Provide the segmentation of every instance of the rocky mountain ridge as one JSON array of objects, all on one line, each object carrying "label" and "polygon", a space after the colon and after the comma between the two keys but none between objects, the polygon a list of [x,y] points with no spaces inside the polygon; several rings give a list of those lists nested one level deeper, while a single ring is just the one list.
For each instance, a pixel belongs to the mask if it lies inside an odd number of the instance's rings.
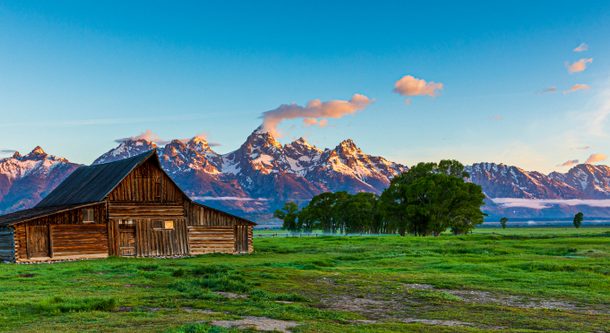
[{"label": "rocky mountain ridge", "polygon": [[[174,140],[162,146],[143,139],[128,139],[121,141],[117,147],[100,156],[93,164],[105,163],[130,157],[157,147],[163,168],[189,196],[206,204],[257,220],[268,219],[272,211],[287,201],[307,202],[312,196],[325,191],[373,192],[380,193],[387,187],[392,177],[408,169],[403,165],[389,161],[385,158],[366,154],[349,138],[331,149],[319,149],[302,138],[283,145],[267,132],[257,128],[236,151],[225,154],[216,153],[204,138],[196,137],[189,140]],[[610,199],[610,167],[603,165],[578,164],[565,173],[554,172],[547,175],[534,171],[527,171],[515,166],[492,163],[476,163],[466,167],[471,176],[470,181],[481,185],[488,199],[485,209],[491,215],[546,217],[550,214],[556,216],[569,216],[577,207],[559,205],[550,209],[511,206],[494,199],[501,198],[514,198],[531,200],[546,199],[560,200],[569,199]],[[17,153],[10,158],[0,159],[0,212],[8,212],[32,206],[74,170],[78,165],[61,158],[49,155],[38,147],[24,157]],[[610,208],[596,208],[589,211],[598,216],[610,216]]]}]

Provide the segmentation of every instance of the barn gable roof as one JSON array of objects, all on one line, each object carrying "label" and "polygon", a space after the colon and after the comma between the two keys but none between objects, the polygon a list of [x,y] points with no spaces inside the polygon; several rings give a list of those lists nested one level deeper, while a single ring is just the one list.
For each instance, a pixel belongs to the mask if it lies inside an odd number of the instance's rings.
[{"label": "barn gable roof", "polygon": [[156,155],[156,150],[153,150],[125,159],[113,162],[88,166],[82,166],[77,169],[34,208],[39,208],[70,205],[97,202],[101,201],[125,179],[134,169],[146,161],[151,157]]}]

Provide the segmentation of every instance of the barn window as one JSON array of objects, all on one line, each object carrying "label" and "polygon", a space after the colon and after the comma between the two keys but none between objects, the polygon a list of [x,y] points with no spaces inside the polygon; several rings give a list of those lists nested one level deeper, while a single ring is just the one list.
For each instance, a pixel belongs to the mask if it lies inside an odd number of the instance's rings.
[{"label": "barn window", "polygon": [[174,230],[174,221],[172,220],[168,220],[164,221],[153,221],[153,225],[152,226],[154,230],[162,231],[163,230]]},{"label": "barn window", "polygon": [[85,223],[95,223],[94,214],[94,209],[92,208],[84,208],[82,211],[82,222]]}]

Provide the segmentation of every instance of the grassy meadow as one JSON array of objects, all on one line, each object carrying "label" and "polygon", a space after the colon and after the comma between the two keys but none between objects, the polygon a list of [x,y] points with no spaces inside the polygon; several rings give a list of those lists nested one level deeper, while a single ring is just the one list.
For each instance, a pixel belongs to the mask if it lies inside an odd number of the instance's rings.
[{"label": "grassy meadow", "polygon": [[478,332],[497,331],[528,332],[547,331],[610,332],[610,228],[520,228],[516,229],[477,229],[474,234],[463,236],[443,235],[439,237],[359,236],[347,237],[255,238],[255,254],[245,256],[213,255],[176,259],[114,259],[29,265],[0,264],[0,331],[27,332],[215,332],[254,331],[254,328],[298,332]]}]

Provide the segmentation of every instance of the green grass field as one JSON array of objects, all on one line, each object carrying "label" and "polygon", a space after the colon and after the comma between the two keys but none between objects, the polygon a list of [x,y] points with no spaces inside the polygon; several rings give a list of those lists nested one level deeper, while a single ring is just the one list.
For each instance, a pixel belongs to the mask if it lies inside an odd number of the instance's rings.
[{"label": "green grass field", "polygon": [[179,259],[112,259],[32,265],[0,264],[0,330],[20,332],[60,331],[65,332],[101,332],[221,332],[239,330],[220,326],[256,324],[267,328],[297,332],[463,332],[498,331],[528,332],[543,331],[608,332],[610,327],[610,228],[559,229],[523,228],[519,229],[481,229],[468,236],[412,237],[339,237],[255,238],[256,253],[248,256],[212,255]]}]

